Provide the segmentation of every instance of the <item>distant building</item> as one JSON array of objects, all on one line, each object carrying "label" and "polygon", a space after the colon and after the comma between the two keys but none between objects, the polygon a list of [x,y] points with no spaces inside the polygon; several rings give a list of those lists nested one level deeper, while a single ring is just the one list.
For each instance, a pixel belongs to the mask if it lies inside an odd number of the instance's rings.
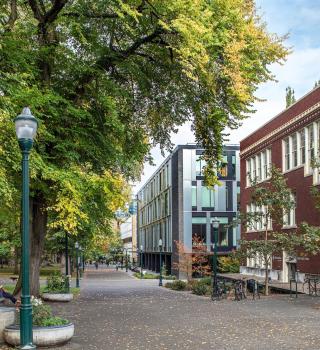
[{"label": "distant building", "polygon": [[[243,140],[240,144],[241,154],[241,211],[246,212],[252,209],[250,198],[251,189],[250,178],[258,177],[263,182],[268,179],[268,170],[272,164],[281,169],[287,180],[287,184],[292,190],[292,196],[295,200],[297,206],[288,214],[284,216],[284,227],[270,227],[270,231],[275,230],[282,230],[289,233],[295,231],[300,223],[304,221],[316,226],[320,226],[320,215],[314,204],[310,191],[311,185],[320,185],[320,176],[319,169],[312,168],[312,158],[319,159],[320,153],[320,88],[317,87]],[[302,251],[300,256],[289,256],[285,251],[281,254],[275,254],[272,259],[270,275],[272,279],[287,282],[298,274],[299,279],[303,280],[306,273],[320,273],[320,256],[305,256]],[[243,273],[259,275],[263,276],[265,269],[259,256],[254,259],[248,259],[246,266],[240,267]],[[259,239],[261,226],[256,225],[256,227],[241,231],[241,235],[249,239]]]},{"label": "distant building", "polygon": [[136,255],[137,257],[136,250],[137,247],[136,242],[136,215],[132,215],[127,217],[125,221],[121,223],[120,227],[120,231],[121,239],[123,244],[123,248],[127,249],[127,253],[130,258],[129,260],[134,262],[137,261]]},{"label": "distant building", "polygon": [[[178,262],[178,257],[175,241],[180,241],[191,253],[193,236],[197,235],[201,237],[209,252],[212,248],[213,237],[212,220],[217,217],[220,223],[218,238],[218,250],[220,254],[227,254],[236,248],[240,233],[238,228],[228,226],[236,215],[240,198],[240,178],[239,145],[228,145],[224,147],[223,159],[220,169],[219,178],[221,185],[216,185],[214,189],[208,189],[204,184],[204,179],[202,171],[205,162],[200,159],[203,149],[196,145],[179,145],[156,171],[139,192],[137,196],[138,204],[138,220],[137,224],[138,246],[143,248],[143,267],[152,270],[159,271],[159,237],[163,243],[163,260],[168,272],[171,273],[173,262]],[[179,275],[179,271],[172,272]]]}]

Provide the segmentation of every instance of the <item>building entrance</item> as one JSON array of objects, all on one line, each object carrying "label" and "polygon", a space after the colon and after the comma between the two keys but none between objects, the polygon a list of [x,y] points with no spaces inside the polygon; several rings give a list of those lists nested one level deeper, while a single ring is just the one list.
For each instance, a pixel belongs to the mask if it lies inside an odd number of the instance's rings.
[{"label": "building entrance", "polygon": [[297,264],[296,263],[288,262],[287,261],[288,271],[288,281],[292,280],[290,279],[295,279],[296,277],[297,268]]}]

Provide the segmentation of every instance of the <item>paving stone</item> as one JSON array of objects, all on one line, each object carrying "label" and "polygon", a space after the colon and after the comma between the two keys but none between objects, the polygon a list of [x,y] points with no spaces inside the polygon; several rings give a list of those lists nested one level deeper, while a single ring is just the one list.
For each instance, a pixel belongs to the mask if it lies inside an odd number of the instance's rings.
[{"label": "paving stone", "polygon": [[320,349],[320,334],[319,330],[320,310],[320,299],[307,296],[291,299],[285,295],[272,296],[255,301],[249,299],[239,302],[228,300],[212,302],[209,298],[196,296],[185,292],[177,292],[158,287],[156,280],[137,280],[122,271],[99,269],[99,271],[89,270],[81,283],[81,295],[75,301],[65,304],[51,304],[57,315],[64,317],[75,323],[76,329],[75,336],[69,344],[55,349],[68,350],[84,349],[113,350],[155,350],[159,349],[228,350],[313,350]]}]

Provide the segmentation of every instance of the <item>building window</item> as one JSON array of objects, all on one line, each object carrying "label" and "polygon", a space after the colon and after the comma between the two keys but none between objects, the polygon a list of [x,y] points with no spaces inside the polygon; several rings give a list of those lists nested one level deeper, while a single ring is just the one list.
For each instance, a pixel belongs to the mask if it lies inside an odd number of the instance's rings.
[{"label": "building window", "polygon": [[205,186],[202,186],[201,199],[202,207],[209,208],[214,208],[214,191]]},{"label": "building window", "polygon": [[[257,216],[259,218],[255,221],[250,223],[250,224],[247,228],[247,232],[254,231],[259,231],[272,230],[272,223],[271,218],[267,217],[266,218],[267,212],[267,207],[265,206],[260,207],[255,205],[256,204],[252,203],[248,205],[247,206],[247,213],[255,214],[254,218],[255,217]],[[268,221],[266,224],[266,220]]]},{"label": "building window", "polygon": [[263,167],[262,170],[262,178],[265,179],[268,177],[268,164],[267,151],[265,151],[261,153],[262,167]]},{"label": "building window", "polygon": [[314,135],[313,124],[312,124],[308,126],[308,147],[309,163],[311,164],[314,159]]},{"label": "building window", "polygon": [[192,187],[192,207],[196,207],[197,205],[197,187],[198,186],[194,185]]},{"label": "building window", "polygon": [[285,171],[289,170],[290,168],[290,149],[289,138],[288,138],[284,140],[284,148],[285,162],[284,160],[285,167]]},{"label": "building window", "polygon": [[261,181],[262,177],[261,176],[261,153],[259,153],[256,158],[257,162],[257,180],[260,181]]},{"label": "building window", "polygon": [[228,175],[228,160],[227,155],[224,155],[222,158],[222,160],[220,164],[219,165],[219,175],[222,177],[227,177]]},{"label": "building window", "polygon": [[205,217],[204,218],[198,217],[193,217],[192,220],[192,236],[198,236],[205,244],[206,240],[206,225],[207,221]]},{"label": "building window", "polygon": [[305,164],[306,159],[305,150],[305,131],[304,129],[299,132],[300,140],[300,162],[301,164]]},{"label": "building window", "polygon": [[297,147],[298,149],[297,144],[297,135],[296,133],[292,135],[292,157],[293,167],[297,167],[298,165],[298,156]]},{"label": "building window", "polygon": [[[217,242],[218,240],[218,245],[219,247],[224,246],[228,246],[228,227],[229,221],[228,223],[228,218],[224,217],[218,217],[219,224]],[[214,234],[213,227],[211,224],[211,242],[214,243]],[[211,219],[211,223],[213,220],[215,219]]]},{"label": "building window", "polygon": [[246,161],[247,173],[247,186],[250,186],[252,181],[265,181],[269,176],[269,171],[271,168],[271,151],[272,150],[268,149],[250,158]]},{"label": "building window", "polygon": [[240,186],[237,186],[237,211],[240,211]]},{"label": "building window", "polygon": [[236,173],[236,156],[234,155],[232,155],[232,175],[233,177]]},{"label": "building window", "polygon": [[293,207],[289,210],[289,212],[284,213],[283,220],[283,226],[286,227],[295,227],[296,225],[296,195],[292,193],[290,197],[293,202],[295,203]]},{"label": "building window", "polygon": [[197,156],[196,165],[196,176],[203,176],[203,169],[206,165],[206,162],[203,158],[202,160],[200,155]]},{"label": "building window", "polygon": [[246,161],[246,166],[247,174],[246,172],[247,178],[247,186],[250,186],[251,182],[251,161],[250,159]]}]

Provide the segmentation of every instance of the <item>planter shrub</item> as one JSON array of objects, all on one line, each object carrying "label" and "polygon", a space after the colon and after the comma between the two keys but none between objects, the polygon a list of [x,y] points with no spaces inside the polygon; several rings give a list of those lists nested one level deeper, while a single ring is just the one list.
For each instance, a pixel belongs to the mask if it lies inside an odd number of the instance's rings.
[{"label": "planter shrub", "polygon": [[193,294],[200,295],[206,295],[210,294],[211,290],[211,287],[202,281],[195,281],[197,282],[193,283],[191,289]]},{"label": "planter shrub", "polygon": [[170,289],[178,291],[185,290],[186,290],[187,286],[187,283],[183,281],[179,280],[178,280],[171,282],[167,282],[165,285],[166,288],[170,288]]},{"label": "planter shrub", "polygon": [[[43,327],[54,326],[61,326],[69,324],[69,321],[65,319],[58,317],[53,316],[52,314],[52,310],[50,306],[43,303],[44,302],[40,299],[34,298],[32,295],[31,300],[32,306],[32,310],[33,326]],[[18,323],[20,322],[20,317],[16,317],[17,324]]]},{"label": "planter shrub", "polygon": [[44,292],[53,293],[66,293],[67,291],[68,276],[66,276],[59,274],[53,274],[47,278],[47,285],[44,291]]}]

